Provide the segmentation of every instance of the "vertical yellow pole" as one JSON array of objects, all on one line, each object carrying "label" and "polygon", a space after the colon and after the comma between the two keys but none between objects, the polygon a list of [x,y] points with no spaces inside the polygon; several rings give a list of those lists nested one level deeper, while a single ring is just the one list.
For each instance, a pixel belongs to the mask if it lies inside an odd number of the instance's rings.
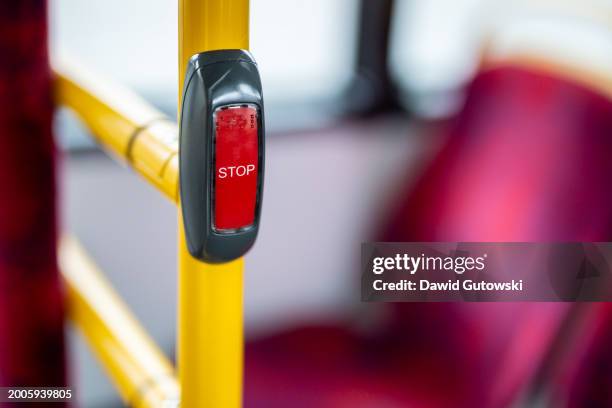
[{"label": "vertical yellow pole", "polygon": [[[242,402],[243,362],[243,259],[220,265],[204,264],[191,257],[186,247],[181,213],[179,208],[179,240],[178,347],[178,368],[181,387],[181,408],[199,407],[226,408],[240,407]],[[249,0],[179,0],[179,105],[186,66],[189,59],[193,54],[216,49],[248,49],[249,27]]]}]

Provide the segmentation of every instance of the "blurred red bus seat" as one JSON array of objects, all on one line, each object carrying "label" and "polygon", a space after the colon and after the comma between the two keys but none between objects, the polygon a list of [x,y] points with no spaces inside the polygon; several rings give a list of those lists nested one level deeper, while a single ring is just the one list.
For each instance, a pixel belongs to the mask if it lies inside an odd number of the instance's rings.
[{"label": "blurred red bus seat", "polygon": [[[415,186],[406,188],[380,236],[384,241],[609,241],[612,235],[612,192],[608,182],[612,177],[612,102],[595,92],[558,76],[510,65],[480,72],[468,89],[465,106],[452,125],[448,141]],[[572,305],[559,303],[451,304],[406,304],[389,304],[393,317],[387,325],[365,337],[347,328],[307,327],[250,343],[247,347],[246,406],[391,407],[501,407],[509,405],[526,392],[547,358]]]}]

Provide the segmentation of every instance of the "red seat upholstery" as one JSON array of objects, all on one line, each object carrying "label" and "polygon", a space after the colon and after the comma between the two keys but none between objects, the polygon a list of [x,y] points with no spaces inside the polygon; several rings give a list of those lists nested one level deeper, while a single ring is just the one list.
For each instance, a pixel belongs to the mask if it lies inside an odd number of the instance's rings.
[{"label": "red seat upholstery", "polygon": [[[480,73],[470,86],[465,106],[451,128],[447,144],[433,161],[415,187],[406,187],[379,240],[396,241],[606,241],[612,240],[612,158],[612,103],[595,92],[563,79],[510,66]],[[306,406],[329,407],[498,407],[507,406],[526,390],[529,384],[545,375],[540,369],[550,358],[551,348],[571,308],[570,304],[552,303],[461,304],[406,304],[387,304],[393,317],[380,330],[365,337],[346,328],[314,327],[302,328],[251,343],[247,346],[246,406],[263,407]],[[588,306],[586,314],[594,314],[599,306]],[[592,371],[579,371],[589,379]],[[564,359],[578,358],[570,352]]]},{"label": "red seat upholstery", "polygon": [[55,177],[55,150],[51,131],[53,108],[51,79],[47,51],[47,27],[46,2],[42,0],[25,0],[16,2],[0,2],[0,386],[64,386],[63,304],[56,260]]}]

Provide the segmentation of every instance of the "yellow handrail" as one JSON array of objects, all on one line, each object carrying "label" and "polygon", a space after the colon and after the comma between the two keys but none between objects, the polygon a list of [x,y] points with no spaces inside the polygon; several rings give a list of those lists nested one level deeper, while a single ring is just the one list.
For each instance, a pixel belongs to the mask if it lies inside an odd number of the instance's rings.
[{"label": "yellow handrail", "polygon": [[80,330],[116,385],[124,402],[130,406],[144,408],[177,407],[179,398],[179,388],[172,365],[149,337],[121,300],[77,241],[70,237],[65,237],[60,247],[60,267],[67,289],[68,311],[71,320]]},{"label": "yellow handrail", "polygon": [[178,128],[171,120],[129,90],[118,85],[72,61],[63,61],[54,65],[55,75],[55,92],[57,104],[70,108],[88,127],[98,142],[116,158],[129,164],[170,199],[175,203],[178,199]]}]

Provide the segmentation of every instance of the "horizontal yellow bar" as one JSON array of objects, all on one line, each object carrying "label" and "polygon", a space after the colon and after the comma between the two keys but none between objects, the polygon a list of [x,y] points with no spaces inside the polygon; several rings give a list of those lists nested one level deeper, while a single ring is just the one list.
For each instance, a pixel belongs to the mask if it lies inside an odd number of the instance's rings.
[{"label": "horizontal yellow bar", "polygon": [[115,157],[130,164],[133,168],[161,191],[175,203],[178,199],[178,129],[175,123],[132,92],[119,86],[99,75],[95,74],[76,63],[64,61],[55,65],[55,93],[57,103],[65,106],[74,111],[92,132],[98,142]]},{"label": "horizontal yellow bar", "polygon": [[60,251],[60,268],[67,287],[68,312],[71,320],[80,330],[116,385],[123,400],[128,406],[143,408],[174,407],[178,406],[180,389],[172,365],[154,343],[111,287],[77,241],[71,237],[65,237],[62,241]]}]

